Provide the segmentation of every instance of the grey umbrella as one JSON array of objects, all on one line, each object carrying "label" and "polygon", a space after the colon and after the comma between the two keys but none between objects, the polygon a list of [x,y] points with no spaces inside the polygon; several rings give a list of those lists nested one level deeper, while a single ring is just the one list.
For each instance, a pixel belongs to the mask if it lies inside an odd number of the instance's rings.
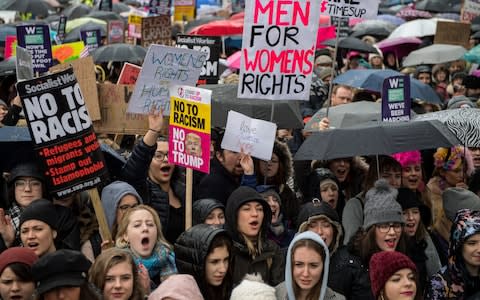
[{"label": "grey umbrella", "polygon": [[306,139],[295,155],[295,160],[327,160],[336,158],[349,157],[360,155],[375,155],[380,154],[389,155],[395,153],[415,150],[430,149],[445,146],[459,145],[460,141],[457,138],[444,124],[437,120],[430,120],[428,121],[417,121],[389,123],[390,122],[376,122],[370,124],[345,128],[332,129],[313,133],[311,136]]},{"label": "grey umbrella", "polygon": [[[367,43],[357,38],[353,37],[345,37],[347,38],[343,38],[339,39],[338,46],[340,48],[351,50],[355,50],[361,52],[374,53],[378,53],[378,50],[374,47]],[[336,42],[335,39],[328,39],[321,43],[324,45],[328,46],[335,47]]]},{"label": "grey umbrella", "polygon": [[277,124],[278,128],[303,128],[303,124],[298,101],[275,101],[256,99],[241,99],[237,98],[237,94],[238,84],[220,84],[218,85],[203,85],[202,88],[212,90],[212,126],[225,127],[227,119],[228,111],[232,110],[246,115],[253,118],[271,121],[272,105],[274,105],[273,112],[273,122]]},{"label": "grey umbrella", "polygon": [[0,10],[9,10],[21,12],[26,13],[31,13],[36,16],[45,17],[49,16],[49,7],[45,1],[41,0],[4,0],[0,2]]},{"label": "grey umbrella", "polygon": [[123,19],[118,13],[110,11],[106,11],[94,10],[95,11],[91,11],[86,17],[89,17],[99,19],[108,22],[108,21],[117,20],[123,21]]},{"label": "grey umbrella", "polygon": [[119,62],[142,63],[144,58],[146,54],[146,50],[143,46],[134,45],[123,43],[116,43],[118,44],[113,44],[102,46],[96,49],[92,54],[95,63],[106,62],[112,61],[115,62]]},{"label": "grey umbrella", "polygon": [[62,14],[63,14],[68,17],[69,20],[77,18],[83,17],[90,13],[91,9],[90,7],[84,4],[76,4],[68,7],[63,10]]},{"label": "grey umbrella", "polygon": [[445,124],[457,137],[460,141],[462,145],[469,147],[480,147],[480,109],[474,108],[459,108],[457,109],[450,109],[418,115],[413,119],[414,121],[433,120],[438,120]]},{"label": "grey umbrella", "polygon": [[468,51],[463,47],[458,45],[438,44],[434,44],[429,46],[413,51],[405,58],[402,64],[404,66],[414,66],[424,64],[436,64],[448,62],[463,58],[463,55]]}]

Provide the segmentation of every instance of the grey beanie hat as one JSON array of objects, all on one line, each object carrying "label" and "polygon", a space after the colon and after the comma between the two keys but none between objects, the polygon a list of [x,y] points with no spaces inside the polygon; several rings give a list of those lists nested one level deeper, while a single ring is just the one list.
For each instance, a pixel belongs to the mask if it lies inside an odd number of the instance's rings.
[{"label": "grey beanie hat", "polygon": [[8,107],[8,106],[4,100],[0,99],[0,106]]},{"label": "grey beanie hat", "polygon": [[480,210],[480,197],[471,191],[463,188],[453,187],[451,188],[447,188],[442,194],[443,205],[445,214],[448,219],[454,222],[458,210],[463,209]]},{"label": "grey beanie hat", "polygon": [[365,198],[363,229],[368,230],[372,225],[392,222],[395,223],[404,223],[401,205],[396,200],[398,193],[396,189],[391,187],[385,179],[381,179],[375,182],[374,187],[367,191]]}]

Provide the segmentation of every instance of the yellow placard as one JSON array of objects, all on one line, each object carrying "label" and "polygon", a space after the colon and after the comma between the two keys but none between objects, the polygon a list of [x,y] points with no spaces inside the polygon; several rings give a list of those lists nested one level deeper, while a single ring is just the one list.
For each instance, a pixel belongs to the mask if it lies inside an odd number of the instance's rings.
[{"label": "yellow placard", "polygon": [[190,21],[195,19],[195,7],[193,6],[175,6],[174,11],[174,21],[184,21],[184,17],[186,21]]},{"label": "yellow placard", "polygon": [[211,107],[209,104],[201,103],[190,101],[172,96],[171,98],[170,115],[170,124],[200,132],[210,134],[211,124],[210,115]]},{"label": "yellow placard", "polygon": [[58,60],[61,63],[72,61],[77,59],[80,58],[80,54],[84,48],[85,47],[83,42],[79,40],[79,42],[68,43],[59,45],[52,46],[52,54],[53,58]]},{"label": "yellow placard", "polygon": [[142,23],[142,17],[137,15],[129,15],[128,18],[128,24],[141,25]]}]

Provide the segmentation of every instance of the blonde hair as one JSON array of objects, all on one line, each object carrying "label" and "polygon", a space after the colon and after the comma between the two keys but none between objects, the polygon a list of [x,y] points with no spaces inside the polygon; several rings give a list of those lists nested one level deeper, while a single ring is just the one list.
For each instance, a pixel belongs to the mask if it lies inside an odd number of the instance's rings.
[{"label": "blonde hair", "polygon": [[160,243],[168,248],[168,249],[173,250],[173,247],[168,243],[163,234],[160,219],[157,213],[154,209],[149,206],[141,204],[133,208],[128,209],[125,215],[122,220],[118,225],[117,231],[115,239],[115,245],[120,248],[125,248],[129,247],[129,242],[124,239],[124,235],[127,233],[127,229],[130,222],[130,218],[133,213],[137,211],[144,210],[148,211],[152,216],[155,224],[157,228],[157,237],[156,244]]}]

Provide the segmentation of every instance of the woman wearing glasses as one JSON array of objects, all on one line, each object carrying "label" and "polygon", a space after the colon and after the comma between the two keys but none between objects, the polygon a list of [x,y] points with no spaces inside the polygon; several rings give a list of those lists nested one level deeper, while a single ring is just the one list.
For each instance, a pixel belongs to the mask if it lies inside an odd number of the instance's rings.
[{"label": "woman wearing glasses", "polygon": [[144,136],[134,148],[132,153],[124,167],[122,176],[125,181],[133,185],[142,197],[144,203],[154,208],[158,214],[162,224],[163,234],[168,241],[173,244],[179,235],[184,231],[185,219],[184,207],[185,199],[185,184],[181,177],[180,169],[173,164],[169,162],[169,155],[173,149],[169,149],[168,139],[160,136],[163,123],[163,115],[161,111],[153,111],[148,115],[149,125],[149,129]]},{"label": "woman wearing glasses", "polygon": [[[116,181],[103,188],[101,196],[102,203],[109,228],[113,237],[117,236],[116,235],[118,224],[122,222],[123,217],[128,209],[135,207],[143,203],[142,199],[133,186],[123,181]],[[86,242],[82,246],[82,252],[92,263],[94,260],[101,252],[102,244],[111,242],[113,241],[102,241],[99,233],[97,230],[94,235]]]},{"label": "woman wearing glasses", "polygon": [[[363,225],[352,238],[349,243],[348,247],[351,254],[359,258],[364,269],[364,274],[368,277],[368,264],[373,254],[382,251],[398,251],[404,253],[406,252],[405,237],[402,235],[404,222],[401,205],[396,201],[398,193],[396,189],[392,188],[384,178],[375,182],[374,187],[367,192],[365,197],[364,216]],[[348,272],[346,269],[345,280],[349,280]],[[367,297],[362,299],[374,299],[372,294]],[[353,294],[351,299],[360,299],[360,298]]]},{"label": "woman wearing glasses", "polygon": [[35,200],[43,198],[46,193],[44,182],[44,178],[37,165],[31,162],[17,164],[11,171],[8,182],[8,190],[10,202],[6,211],[0,208],[0,252],[9,247],[20,245],[19,222],[21,214],[26,207]]}]

